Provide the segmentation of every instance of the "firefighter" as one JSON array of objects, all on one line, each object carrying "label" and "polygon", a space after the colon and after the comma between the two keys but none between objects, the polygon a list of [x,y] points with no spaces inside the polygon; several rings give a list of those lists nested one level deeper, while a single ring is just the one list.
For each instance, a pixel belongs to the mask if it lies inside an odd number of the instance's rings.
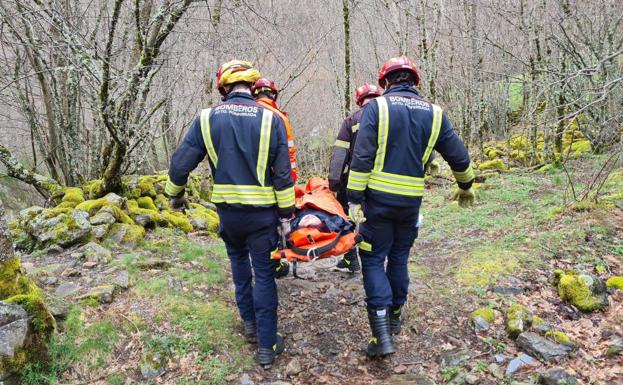
[{"label": "firefighter", "polygon": [[223,96],[223,102],[211,108],[204,109],[195,120],[171,159],[168,179],[165,191],[170,198],[171,209],[182,210],[187,204],[183,193],[189,174],[207,154],[214,181],[211,201],[216,204],[220,220],[220,234],[225,243],[231,265],[236,298],[246,337],[258,340],[258,363],[267,369],[284,349],[284,340],[277,332],[277,314],[278,300],[274,264],[270,254],[277,248],[279,226],[283,234],[289,233],[289,219],[293,216],[295,199],[285,131],[282,120],[270,110],[256,103],[251,93],[251,85],[260,78],[260,73],[247,61],[233,60],[221,65],[216,77],[218,89]]},{"label": "firefighter", "polygon": [[[355,102],[360,108],[345,119],[342,123],[334,145],[329,170],[329,185],[331,190],[335,193],[338,200],[342,205],[347,212],[348,210],[348,200],[346,192],[346,186],[348,179],[348,174],[351,157],[359,127],[359,123],[363,112],[363,107],[374,98],[381,95],[381,90],[376,86],[365,83],[356,89],[355,96]],[[354,249],[349,252],[337,263],[336,267],[340,269],[347,269],[352,273],[360,271],[360,264],[355,250]]]},{"label": "firefighter", "polygon": [[296,148],[294,145],[294,139],[292,127],[286,112],[280,110],[277,106],[276,101],[279,93],[276,85],[274,81],[265,78],[261,78],[252,86],[252,92],[258,104],[269,109],[279,116],[283,120],[287,135],[289,155],[293,181],[296,183],[298,177],[297,173],[296,152]]},{"label": "firefighter", "polygon": [[368,345],[368,356],[373,357],[385,356],[395,352],[392,335],[400,332],[402,320],[402,309],[407,297],[409,281],[407,266],[410,249],[418,234],[417,220],[424,189],[424,167],[434,149],[448,162],[458,183],[458,187],[455,197],[462,207],[472,206],[475,196],[472,187],[474,176],[467,149],[454,131],[450,122],[440,107],[421,98],[416,88],[420,83],[420,76],[414,64],[407,58],[403,56],[390,59],[381,68],[378,78],[380,86],[386,90],[382,96],[376,98],[367,105],[362,114],[357,141],[354,148],[347,188],[350,217],[361,226],[360,231],[364,241],[359,245],[369,321],[372,331],[372,338]]}]

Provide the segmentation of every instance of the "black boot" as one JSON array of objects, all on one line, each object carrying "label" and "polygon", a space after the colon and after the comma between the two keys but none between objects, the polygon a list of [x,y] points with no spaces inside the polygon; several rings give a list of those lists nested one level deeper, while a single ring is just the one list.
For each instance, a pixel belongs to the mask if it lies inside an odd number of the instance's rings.
[{"label": "black boot", "polygon": [[244,336],[247,341],[248,342],[252,343],[256,343],[257,341],[257,326],[255,320],[251,321],[244,321],[243,319],[243,326]]},{"label": "black boot", "polygon": [[389,311],[390,325],[390,331],[392,335],[396,335],[400,334],[401,330],[401,326],[403,322],[404,318],[402,314],[402,305],[398,306],[394,306],[390,307]]},{"label": "black boot", "polygon": [[343,256],[343,258],[336,264],[336,268],[341,269],[348,269],[351,273],[355,273],[360,271],[361,269],[358,257],[355,251],[352,250]]},{"label": "black boot", "polygon": [[389,310],[387,308],[375,309],[368,308],[368,316],[371,329],[373,335],[368,345],[367,354],[370,358],[379,357],[383,357],[394,353],[396,352],[390,332]]},{"label": "black boot", "polygon": [[286,261],[279,261],[279,262],[276,266],[275,270],[276,270],[275,278],[278,279],[285,277],[289,274],[290,266],[290,264]]},{"label": "black boot", "polygon": [[283,352],[285,348],[285,344],[284,339],[281,335],[277,334],[277,338],[275,343],[272,348],[259,348],[257,357],[258,363],[261,366],[265,369],[269,369],[274,361],[275,357]]}]

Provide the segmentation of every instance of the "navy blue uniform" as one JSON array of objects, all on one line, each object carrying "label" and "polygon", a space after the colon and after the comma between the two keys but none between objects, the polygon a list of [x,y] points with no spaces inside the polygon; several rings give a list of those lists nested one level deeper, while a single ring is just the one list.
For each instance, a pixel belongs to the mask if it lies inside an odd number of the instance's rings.
[{"label": "navy blue uniform", "polygon": [[[421,98],[415,88],[407,85],[399,85],[390,88],[380,97],[365,105],[359,128],[359,132],[352,159],[348,185],[348,202],[363,203],[367,221],[363,223],[360,230],[364,240],[360,246],[360,253],[368,306],[374,308],[401,306],[406,300],[409,281],[407,266],[410,247],[417,236],[417,221],[419,208],[424,191],[424,166],[436,149],[448,163],[462,189],[469,189],[473,181],[474,175],[467,150],[453,129],[448,119],[439,107]],[[386,271],[384,265],[386,257],[388,261]]]},{"label": "navy blue uniform", "polygon": [[359,127],[359,123],[364,109],[359,109],[347,117],[342,123],[335,142],[330,163],[328,180],[331,191],[336,192],[338,201],[343,205],[347,211],[348,202],[346,188],[351,159]]},{"label": "navy blue uniform", "polygon": [[[278,215],[290,217],[294,210],[294,184],[292,180],[287,142],[282,120],[271,111],[257,104],[250,94],[233,92],[226,97],[223,103],[202,111],[200,116],[195,120],[171,160],[166,192],[171,197],[183,191],[190,173],[204,157],[208,156],[213,178],[212,202],[216,204],[221,222],[220,234],[225,242],[231,264],[237,302],[242,319],[246,321],[257,321],[259,348],[271,348],[276,341],[278,300],[275,279],[275,266],[270,254],[277,248],[278,236]],[[255,274],[254,285],[251,265]]]}]

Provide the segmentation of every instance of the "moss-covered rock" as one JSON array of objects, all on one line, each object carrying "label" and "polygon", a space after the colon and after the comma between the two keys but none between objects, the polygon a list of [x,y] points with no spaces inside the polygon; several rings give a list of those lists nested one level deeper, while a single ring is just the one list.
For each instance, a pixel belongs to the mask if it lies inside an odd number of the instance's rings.
[{"label": "moss-covered rock", "polygon": [[136,200],[139,208],[150,210],[157,211],[158,209],[153,200],[151,197],[141,197]]},{"label": "moss-covered rock", "polygon": [[193,227],[187,217],[182,213],[177,212],[170,210],[164,210],[160,212],[161,217],[168,222],[170,226],[179,228],[185,232],[189,232],[193,230]]},{"label": "moss-covered rock", "polygon": [[562,275],[559,280],[558,289],[559,294],[562,299],[572,304],[580,310],[586,312],[591,312],[597,310],[605,309],[608,305],[608,301],[605,292],[605,284],[600,279],[587,274],[577,274],[570,272]]},{"label": "moss-covered rock", "polygon": [[120,244],[130,247],[136,247],[139,241],[143,239],[145,232],[144,228],[141,226],[122,223],[114,223],[111,227],[107,236],[106,239],[114,242]]},{"label": "moss-covered rock", "polygon": [[102,179],[96,179],[98,180],[93,180],[86,183],[82,186],[84,192],[88,198],[88,199],[93,200],[98,198],[102,196],[104,192],[104,183]]},{"label": "moss-covered rock", "polygon": [[609,288],[614,288],[619,290],[623,290],[623,276],[614,276],[609,278],[606,282],[606,286]]},{"label": "moss-covered rock", "polygon": [[219,226],[219,218],[217,213],[212,210],[208,209],[200,204],[190,203],[189,208],[186,213],[190,220],[191,225],[196,229],[207,230],[212,233],[217,233]]},{"label": "moss-covered rock", "polygon": [[470,315],[470,320],[474,321],[477,317],[479,317],[486,321],[487,323],[491,324],[494,322],[495,318],[495,313],[493,309],[486,307],[485,308],[481,308],[473,311]]},{"label": "moss-covered rock", "polygon": [[110,193],[103,197],[98,199],[88,200],[83,202],[76,206],[76,209],[81,210],[93,215],[102,208],[106,206],[113,206],[121,209],[125,208],[126,202],[127,200],[114,193]]},{"label": "moss-covered rock", "polygon": [[545,335],[549,337],[550,337],[556,342],[560,344],[572,347],[575,347],[576,345],[567,334],[561,331],[550,331]]},{"label": "moss-covered rock", "polygon": [[486,161],[480,164],[479,169],[479,170],[483,171],[488,170],[507,170],[508,168],[507,166],[502,159],[497,158],[492,160]]},{"label": "moss-covered rock", "polygon": [[506,316],[506,331],[512,339],[517,338],[519,334],[529,329],[532,324],[533,320],[533,316],[531,312],[524,306],[519,304],[515,304],[510,307],[507,311]]},{"label": "moss-covered rock", "polygon": [[66,247],[86,241],[90,237],[91,227],[88,218],[88,214],[84,211],[67,208],[56,208],[42,211],[35,217],[26,221],[21,221],[23,229],[35,238],[37,247],[42,248],[46,248],[55,245]]},{"label": "moss-covered rock", "polygon": [[70,188],[67,188],[64,195],[62,199],[62,203],[74,205],[71,207],[74,207],[81,203],[85,201],[84,194],[82,190],[82,189],[74,187]]},{"label": "moss-covered rock", "polygon": [[531,328],[537,332],[542,335],[546,335],[547,333],[551,331],[551,327],[545,320],[540,317],[535,315],[534,317],[533,315],[533,321],[531,327]]},{"label": "moss-covered rock", "polygon": [[170,210],[169,201],[169,199],[163,194],[158,194],[155,199],[154,202],[158,209],[161,210]]}]

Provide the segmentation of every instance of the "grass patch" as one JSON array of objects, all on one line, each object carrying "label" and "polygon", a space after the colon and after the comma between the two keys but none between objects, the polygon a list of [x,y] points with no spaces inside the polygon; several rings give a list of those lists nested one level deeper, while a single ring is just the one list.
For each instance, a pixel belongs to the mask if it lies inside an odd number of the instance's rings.
[{"label": "grass patch", "polygon": [[37,363],[29,363],[22,372],[20,383],[25,385],[46,384],[55,384],[60,380],[62,373],[71,367],[81,366],[86,367],[90,372],[103,368],[110,358],[115,346],[121,340],[121,331],[109,321],[101,321],[89,324],[84,321],[81,310],[77,307],[73,307],[70,311],[64,324],[64,332],[54,335],[49,345],[50,359],[49,364]]}]

